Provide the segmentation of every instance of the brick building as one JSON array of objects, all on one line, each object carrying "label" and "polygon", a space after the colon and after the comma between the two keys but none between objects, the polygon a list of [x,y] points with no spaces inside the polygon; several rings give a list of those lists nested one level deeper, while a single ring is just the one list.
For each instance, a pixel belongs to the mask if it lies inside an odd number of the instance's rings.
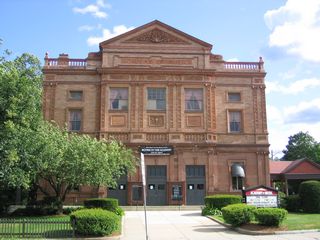
[{"label": "brick building", "polygon": [[[264,71],[262,58],[257,62],[226,62],[221,55],[211,53],[212,45],[189,35],[159,21],[154,21],[121,35],[100,43],[98,52],[89,53],[87,59],[72,59],[66,54],[60,54],[58,58],[50,58],[46,55],[43,69],[44,77],[43,111],[46,119],[55,121],[62,126],[67,123],[70,131],[76,131],[102,139],[118,139],[137,152],[142,150],[150,153],[145,156],[147,168],[147,202],[152,205],[191,204],[201,204],[206,194],[223,193],[239,193],[242,188],[261,184],[269,186],[270,180],[268,158],[268,138],[266,114]],[[138,170],[135,175],[121,177],[117,189],[96,188],[81,186],[79,190],[69,194],[68,201],[80,201],[81,198],[106,195],[119,198],[121,204],[137,204],[142,202],[141,177]]]}]

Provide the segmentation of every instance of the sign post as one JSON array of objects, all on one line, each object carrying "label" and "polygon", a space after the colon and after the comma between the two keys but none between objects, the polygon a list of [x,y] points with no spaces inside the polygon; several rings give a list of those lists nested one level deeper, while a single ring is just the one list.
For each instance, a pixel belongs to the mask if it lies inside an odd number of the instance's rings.
[{"label": "sign post", "polygon": [[145,170],[145,166],[144,155],[141,151],[141,171],[143,187],[143,197],[144,207],[145,223],[146,240],[148,240],[148,233],[147,222],[146,205],[146,183]]}]

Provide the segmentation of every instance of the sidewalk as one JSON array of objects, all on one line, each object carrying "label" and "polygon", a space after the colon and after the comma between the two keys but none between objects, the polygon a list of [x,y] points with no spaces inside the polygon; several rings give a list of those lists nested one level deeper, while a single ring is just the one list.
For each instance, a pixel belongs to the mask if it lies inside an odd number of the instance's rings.
[{"label": "sidewalk", "polygon": [[[290,234],[259,236],[254,236],[241,234],[227,228],[207,218],[200,215],[200,211],[149,211],[147,214],[149,240],[210,240],[214,239],[225,240],[254,240],[258,239],[265,240],[320,240],[320,233]],[[122,240],[142,240],[146,239],[145,235],[144,216],[144,211],[126,211]]]}]

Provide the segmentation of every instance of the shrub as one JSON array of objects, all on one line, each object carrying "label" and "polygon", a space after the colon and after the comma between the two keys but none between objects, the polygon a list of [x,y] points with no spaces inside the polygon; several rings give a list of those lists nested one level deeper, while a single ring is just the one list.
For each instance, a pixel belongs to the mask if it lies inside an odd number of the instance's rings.
[{"label": "shrub", "polygon": [[115,212],[118,207],[118,199],[110,198],[92,198],[90,199],[86,199],[84,202],[84,206],[87,208],[101,208],[105,210],[109,210],[110,211]]},{"label": "shrub", "polygon": [[301,201],[301,207],[304,212],[311,213],[320,213],[320,182],[318,181],[305,181],[300,184],[299,190],[299,194]]},{"label": "shrub", "polygon": [[117,215],[120,216],[124,216],[125,215],[124,211],[121,207],[117,207],[115,211],[113,212]]},{"label": "shrub", "polygon": [[242,196],[234,195],[223,195],[217,194],[219,195],[215,195],[207,196],[205,198],[205,205],[210,208],[222,210],[221,209],[224,207],[228,205],[233,204],[242,203]]},{"label": "shrub", "polygon": [[301,208],[301,200],[299,195],[290,195],[285,198],[285,209],[290,212],[299,212]]},{"label": "shrub", "polygon": [[202,210],[202,214],[201,212],[202,216],[212,215],[211,216],[217,215],[221,216],[222,214],[222,212],[218,209],[211,208],[207,206],[205,206]]},{"label": "shrub", "polygon": [[286,208],[286,194],[283,192],[279,191],[278,193],[278,197],[279,205],[281,208]]},{"label": "shrub", "polygon": [[254,211],[254,215],[256,220],[259,224],[269,226],[279,226],[281,223],[286,217],[288,212],[284,209],[276,208],[259,208]]},{"label": "shrub", "polygon": [[75,232],[78,234],[88,236],[102,236],[109,235],[116,231],[120,230],[121,225],[120,222],[120,217],[114,213],[106,210],[100,209],[83,209],[74,212],[70,214],[70,218],[74,223]]},{"label": "shrub", "polygon": [[50,207],[34,206],[26,206],[26,208],[19,208],[12,213],[11,212],[11,216],[38,216],[53,215],[57,213],[57,209],[55,208]]},{"label": "shrub", "polygon": [[75,211],[80,210],[85,208],[81,206],[75,207],[69,206],[71,207],[64,207],[63,210],[63,214],[69,215],[70,214]]},{"label": "shrub", "polygon": [[243,224],[248,223],[253,219],[254,215],[253,211],[257,208],[254,206],[243,204],[233,204],[222,208],[222,214],[225,221],[233,226],[239,226]]}]

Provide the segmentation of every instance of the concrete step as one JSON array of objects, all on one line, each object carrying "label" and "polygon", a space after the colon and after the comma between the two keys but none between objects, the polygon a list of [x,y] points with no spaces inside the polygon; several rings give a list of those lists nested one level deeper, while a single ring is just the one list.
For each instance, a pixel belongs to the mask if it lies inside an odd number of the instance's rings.
[{"label": "concrete step", "polygon": [[[201,209],[205,206],[199,205],[190,205],[186,206],[184,205],[180,206],[170,205],[167,205],[163,206],[146,206],[147,211],[190,211],[197,210],[201,211]],[[121,206],[122,209],[126,211],[143,211],[145,207],[141,206]]]}]

